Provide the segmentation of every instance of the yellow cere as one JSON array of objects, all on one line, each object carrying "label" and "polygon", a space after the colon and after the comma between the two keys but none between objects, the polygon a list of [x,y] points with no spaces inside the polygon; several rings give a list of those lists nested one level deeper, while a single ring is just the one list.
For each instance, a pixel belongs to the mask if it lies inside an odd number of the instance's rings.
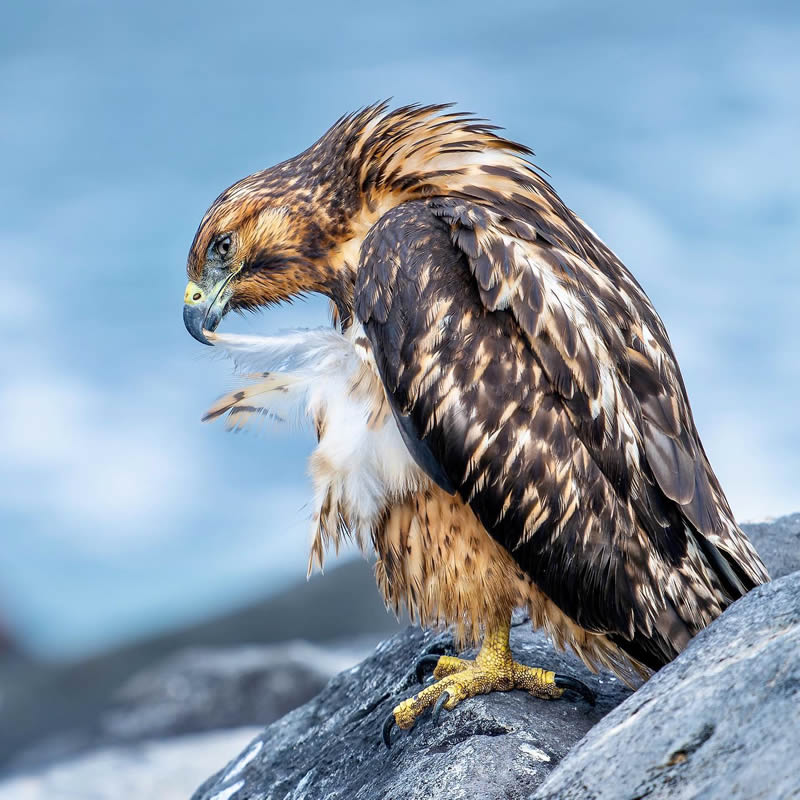
[{"label": "yellow cere", "polygon": [[202,301],[205,297],[203,290],[194,282],[190,281],[187,285],[184,296],[184,304],[192,305]]}]

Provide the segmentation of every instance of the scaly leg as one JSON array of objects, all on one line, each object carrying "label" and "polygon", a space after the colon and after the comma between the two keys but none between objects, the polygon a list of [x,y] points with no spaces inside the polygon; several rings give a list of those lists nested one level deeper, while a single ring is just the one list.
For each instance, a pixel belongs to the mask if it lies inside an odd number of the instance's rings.
[{"label": "scaly leg", "polygon": [[424,655],[417,663],[417,676],[420,681],[423,667],[435,661],[434,677],[437,681],[396,706],[384,723],[383,734],[387,747],[391,742],[391,730],[394,724],[403,729],[410,729],[427,708],[433,706],[433,721],[437,721],[442,708],[451,710],[464,699],[491,692],[524,689],[534,696],[545,699],[561,698],[565,690],[573,690],[594,704],[594,693],[580,681],[550,671],[517,663],[513,659],[509,642],[510,620],[487,632],[481,648],[474,661],[447,656]]}]

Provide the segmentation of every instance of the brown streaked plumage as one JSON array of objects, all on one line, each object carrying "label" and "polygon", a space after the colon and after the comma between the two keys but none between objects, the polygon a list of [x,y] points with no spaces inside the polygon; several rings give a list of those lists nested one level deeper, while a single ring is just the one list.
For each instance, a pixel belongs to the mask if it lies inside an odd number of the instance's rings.
[{"label": "brown streaked plumage", "polygon": [[[320,444],[310,463],[317,497],[312,559],[321,563],[325,546],[351,534],[375,546],[378,583],[389,606],[404,606],[423,624],[454,624],[466,640],[486,633],[493,649],[512,608],[523,605],[560,645],[570,645],[591,667],[607,666],[626,678],[656,669],[678,655],[689,639],[746,591],[769,578],[763,564],[736,523],[700,442],[677,363],[663,324],[631,272],[561,200],[528,159],[529,149],[500,137],[492,126],[444,107],[408,107],[389,112],[382,104],[343,118],[313,146],[292,160],[246,178],[219,196],[198,229],[189,257],[188,274],[204,305],[211,274],[225,310],[263,306],[311,291],[331,298],[340,332],[283,341],[207,335],[243,363],[270,364],[256,385],[223,399],[209,415],[229,413],[235,427],[264,412],[279,414],[281,392],[299,399],[314,421]],[[488,688],[509,688],[510,672],[498,683],[484,677],[446,683],[452,701]],[[393,714],[402,727],[412,724],[420,708],[402,703]],[[343,441],[336,426],[352,425],[358,446]],[[230,251],[220,256],[220,237],[230,237]],[[478,659],[475,675],[490,661]]]},{"label": "brown streaked plumage", "polygon": [[412,620],[427,626],[454,625],[457,639],[462,642],[477,642],[479,628],[488,629],[509,617],[514,608],[526,609],[533,627],[546,630],[559,647],[572,649],[591,668],[605,667],[630,680],[647,673],[621,656],[619,649],[606,635],[581,628],[555,605],[535,584],[504,547],[487,535],[483,526],[466,503],[435,485],[409,496],[404,502],[392,504],[374,540],[378,559],[376,570],[378,585],[388,605],[396,611],[406,607]]}]

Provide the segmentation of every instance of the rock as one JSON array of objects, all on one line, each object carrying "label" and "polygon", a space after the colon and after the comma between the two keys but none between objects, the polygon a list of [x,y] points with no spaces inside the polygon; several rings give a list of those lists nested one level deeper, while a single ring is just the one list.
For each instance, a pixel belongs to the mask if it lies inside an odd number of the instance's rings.
[{"label": "rock", "polygon": [[[410,734],[396,732],[391,752],[380,741],[380,726],[393,705],[416,690],[411,667],[421,652],[452,652],[452,639],[410,629],[383,644],[363,663],[348,669],[375,641],[359,640],[344,650],[293,644],[223,648],[191,648],[140,672],[84,723],[41,738],[7,764],[19,774],[0,786],[0,796],[24,800],[128,797],[184,798],[214,764],[221,764],[251,738],[259,727],[324,688],[320,694],[262,731],[235,760],[196,791],[195,800],[401,798],[505,798],[546,798],[721,797],[781,797],[780,791],[800,791],[789,772],[798,746],[797,702],[798,604],[800,572],[748,595],[694,641],[683,655],[633,695],[610,675],[591,676],[573,656],[555,653],[547,637],[522,626],[512,631],[512,646],[522,662],[547,666],[583,679],[600,694],[595,709],[578,700],[543,702],[518,691],[475,698],[444,714],[437,729],[425,717]],[[800,513],[769,523],[744,525],[774,577],[800,568]],[[61,695],[100,681],[113,682],[99,666],[56,686]],[[11,691],[5,695],[0,740],[19,726]],[[36,690],[40,708],[52,709],[47,697]],[[335,604],[322,604],[329,616]]]},{"label": "rock", "polygon": [[743,528],[766,565],[773,580],[800,570],[800,513],[795,513],[767,522],[741,524]]},{"label": "rock", "polygon": [[14,777],[0,783],[0,797],[9,800],[118,800],[122,798],[156,798],[160,800],[185,800],[208,772],[207,764],[224,761],[243,747],[257,733],[255,728],[238,728],[232,730],[182,736],[167,740],[101,748],[73,759],[46,767],[36,773]]},{"label": "rock", "polygon": [[167,738],[191,733],[262,724],[276,719],[316,695],[336,673],[350,666],[372,650],[372,641],[367,644],[336,648],[325,648],[302,642],[293,642],[271,646],[244,646],[229,648],[188,648],[135,675],[114,696],[113,700],[92,724],[48,736],[16,755],[6,768],[12,771],[30,771],[50,763],[111,745]]},{"label": "rock", "polygon": [[[115,692],[134,675],[157,664],[178,651],[190,647],[234,648],[241,645],[283,643],[298,636],[326,647],[363,638],[370,647],[405,626],[386,611],[375,585],[372,565],[361,559],[344,559],[323,575],[316,574],[307,582],[305,576],[278,592],[250,605],[181,629],[169,631],[69,664],[38,663],[19,654],[0,656],[0,774],[22,752],[35,748],[46,739],[52,742],[58,738],[74,752],[81,734],[94,726],[105,711]],[[252,722],[252,715],[236,724],[245,725]],[[263,726],[274,717],[266,717],[258,720]],[[90,737],[85,746],[93,746]]]},{"label": "rock", "polygon": [[6,623],[3,617],[0,615],[0,658],[7,658],[16,657],[20,652],[10,627]]},{"label": "rock", "polygon": [[691,642],[685,651],[594,728],[533,795],[534,800],[615,800],[619,798],[732,800],[773,799],[800,797],[800,715],[800,571],[751,591]]},{"label": "rock", "polygon": [[[800,790],[790,773],[798,746],[797,695],[800,679],[797,666],[800,573],[760,588],[744,598],[692,642],[686,652],[633,695],[609,675],[592,676],[572,656],[555,653],[546,636],[516,627],[511,638],[515,653],[524,663],[546,665],[583,679],[600,694],[594,710],[581,702],[546,702],[515,692],[475,698],[444,714],[437,729],[424,717],[410,734],[399,734],[388,753],[379,740],[380,725],[394,704],[415,690],[412,666],[419,653],[450,651],[450,639],[410,630],[386,642],[365,662],[334,678],[317,697],[267,728],[241,755],[197,790],[193,800],[278,800],[426,798],[448,800],[484,798],[553,798],[716,797],[781,797],[778,791]],[[800,513],[773,522],[744,525],[774,578],[800,569]]]},{"label": "rock", "polygon": [[366,653],[356,649],[332,650],[297,641],[275,646],[247,646],[226,649],[210,648],[193,648],[182,651],[154,668],[135,675],[117,694],[117,706],[104,715],[102,725],[105,734],[119,740],[132,740],[227,728],[277,719],[318,693],[333,675],[350,666]]},{"label": "rock", "polygon": [[393,747],[387,751],[381,739],[381,724],[393,706],[417,689],[412,669],[416,657],[425,652],[453,652],[449,635],[437,636],[411,628],[381,645],[367,660],[334,678],[316,698],[267,728],[241,756],[199,788],[193,800],[289,798],[392,799],[410,800],[435,797],[460,798],[523,798],[533,790],[587,731],[631,692],[610,675],[593,675],[573,656],[556,653],[545,634],[532,632],[527,624],[512,630],[512,646],[518,659],[525,663],[546,666],[582,679],[599,694],[595,708],[578,699],[538,700],[520,691],[477,697],[463,703],[452,712],[443,712],[439,727],[434,727],[427,716],[409,733],[395,731]]}]

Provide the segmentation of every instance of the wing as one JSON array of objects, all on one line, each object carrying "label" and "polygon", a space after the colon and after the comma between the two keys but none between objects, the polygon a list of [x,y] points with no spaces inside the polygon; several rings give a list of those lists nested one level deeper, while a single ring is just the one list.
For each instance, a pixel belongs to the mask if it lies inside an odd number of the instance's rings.
[{"label": "wing", "polygon": [[[407,435],[417,439],[490,532],[561,609],[585,629],[610,634],[634,659],[657,668],[681,650],[691,634],[711,620],[731,598],[675,503],[661,489],[648,465],[641,410],[628,384],[608,385],[613,367],[592,363],[598,353],[588,343],[602,334],[567,306],[558,310],[552,324],[566,332],[571,363],[557,359],[559,350],[546,335],[547,327],[513,307],[512,298],[529,296],[534,306],[543,305],[543,285],[514,266],[511,243],[495,244],[491,262],[479,244],[480,220],[466,218],[465,211],[482,212],[477,206],[445,200],[407,203],[385,214],[364,242],[356,287],[356,314],[369,339],[384,386]],[[489,272],[499,268],[503,285]]]},{"label": "wing", "polygon": [[765,567],[736,522],[702,446],[693,418],[682,377],[663,324],[640,285],[610,250],[563,204],[545,181],[541,182],[542,197],[512,192],[510,199],[471,187],[483,204],[464,198],[444,198],[431,204],[435,212],[448,222],[452,241],[464,252],[476,280],[483,305],[490,310],[506,307],[514,316],[564,404],[575,429],[601,469],[624,497],[631,497],[641,525],[671,530],[687,526],[733,599],[769,578]]}]

